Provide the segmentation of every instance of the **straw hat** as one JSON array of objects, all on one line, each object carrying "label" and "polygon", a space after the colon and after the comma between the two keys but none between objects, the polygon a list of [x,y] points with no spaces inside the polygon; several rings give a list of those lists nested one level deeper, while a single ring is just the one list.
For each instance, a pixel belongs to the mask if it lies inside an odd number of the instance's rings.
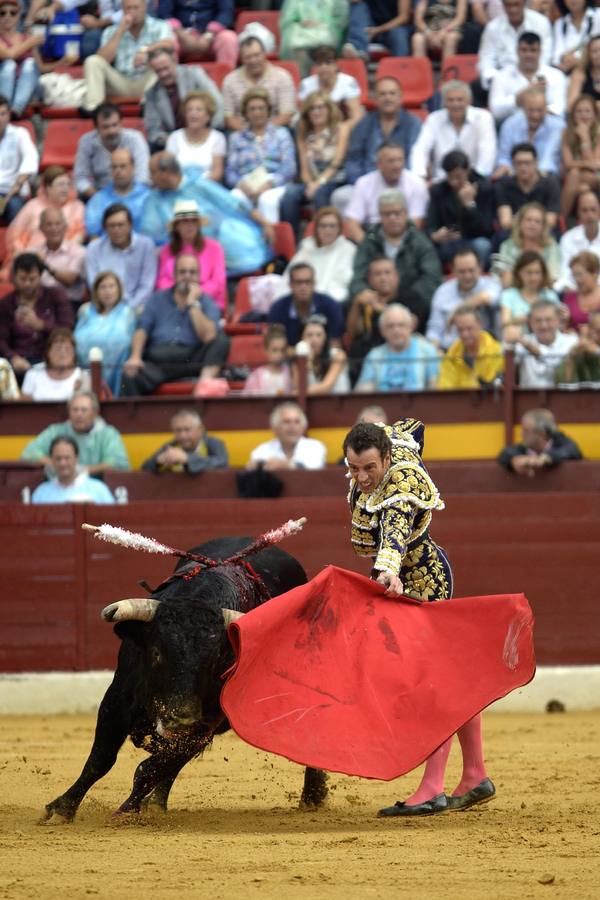
[{"label": "straw hat", "polygon": [[168,226],[171,231],[175,222],[184,220],[197,219],[200,225],[206,226],[209,221],[206,217],[201,215],[198,205],[195,200],[177,200],[174,205],[172,218]]}]

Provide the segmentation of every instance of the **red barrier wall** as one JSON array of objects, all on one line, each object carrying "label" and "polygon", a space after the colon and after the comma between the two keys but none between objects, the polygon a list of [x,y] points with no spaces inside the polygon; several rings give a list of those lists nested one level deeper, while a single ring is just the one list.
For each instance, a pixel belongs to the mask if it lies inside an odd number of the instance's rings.
[{"label": "red barrier wall", "polygon": [[[118,645],[111,628],[100,621],[99,611],[108,602],[128,596],[144,596],[136,581],[141,577],[155,584],[173,569],[174,560],[129,551],[96,541],[79,529],[83,520],[98,524],[106,520],[183,548],[219,534],[257,534],[292,517],[307,515],[310,523],[301,534],[285,542],[285,548],[297,556],[311,576],[330,562],[366,573],[368,564],[357,559],[350,549],[347,506],[343,497],[293,497],[270,501],[221,499],[168,502],[143,502],[107,509],[95,506],[31,506],[3,503],[0,521],[0,562],[4,600],[0,605],[0,672],[114,667]],[[536,614],[536,649],[540,664],[571,664],[600,663],[600,633],[597,609],[599,584],[597,558],[600,533],[600,512],[596,496],[586,492],[452,495],[446,511],[436,515],[433,535],[449,551],[456,574],[456,595],[525,591]]]}]

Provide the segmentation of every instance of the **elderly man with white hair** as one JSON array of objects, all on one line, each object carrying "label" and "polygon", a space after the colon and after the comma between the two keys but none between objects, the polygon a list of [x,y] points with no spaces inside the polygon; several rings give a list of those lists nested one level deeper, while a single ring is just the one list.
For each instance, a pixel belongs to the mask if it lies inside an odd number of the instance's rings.
[{"label": "elderly man with white hair", "polygon": [[460,149],[469,157],[472,169],[480,175],[486,177],[490,175],[494,167],[497,145],[494,121],[490,111],[471,106],[471,89],[466,83],[456,80],[445,82],[441,90],[444,108],[429,114],[411,151],[410,170],[423,178],[430,178],[434,183],[443,180],[445,175],[442,165],[443,158],[449,151]]},{"label": "elderly man with white hair", "polygon": [[439,372],[439,357],[435,347],[421,335],[413,334],[414,326],[414,317],[408,308],[401,304],[392,303],[386,307],[379,318],[379,327],[385,343],[371,350],[365,358],[359,379],[355,388],[357,392],[380,392],[400,390],[409,391],[417,391],[435,387]]},{"label": "elderly man with white hair", "polygon": [[276,437],[259,445],[252,451],[246,469],[262,468],[269,471],[288,469],[320,469],[326,465],[326,447],[321,441],[304,436],[308,422],[303,410],[295,401],[280,403],[271,413],[269,424]]}]

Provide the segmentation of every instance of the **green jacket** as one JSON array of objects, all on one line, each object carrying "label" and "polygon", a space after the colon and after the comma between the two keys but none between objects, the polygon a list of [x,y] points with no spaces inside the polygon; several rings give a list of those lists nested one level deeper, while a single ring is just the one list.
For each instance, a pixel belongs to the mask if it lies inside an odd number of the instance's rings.
[{"label": "green jacket", "polygon": [[116,469],[129,470],[130,466],[128,455],[119,432],[114,427],[107,424],[101,417],[97,417],[90,431],[86,433],[75,432],[69,420],[52,425],[43,431],[26,446],[21,455],[22,459],[30,461],[38,461],[45,456],[49,456],[50,445],[57,436],[69,436],[75,440],[79,449],[79,462],[85,466],[90,465],[107,464]]},{"label": "green jacket", "polygon": [[[434,292],[442,280],[442,272],[436,250],[427,236],[417,229],[413,223],[409,221],[405,234],[404,240],[395,257],[395,264],[398,271],[402,288],[415,290],[429,303]],[[374,258],[386,256],[382,228],[379,223],[368,230],[365,237],[358,247],[354,262],[354,274],[349,288],[350,298],[369,287],[367,280],[368,267]]]}]

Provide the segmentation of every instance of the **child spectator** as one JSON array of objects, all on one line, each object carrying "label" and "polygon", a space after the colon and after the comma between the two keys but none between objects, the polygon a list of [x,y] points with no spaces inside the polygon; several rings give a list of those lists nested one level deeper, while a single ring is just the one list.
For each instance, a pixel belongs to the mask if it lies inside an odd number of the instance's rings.
[{"label": "child spectator", "polygon": [[286,332],[284,326],[279,324],[273,324],[268,327],[263,339],[267,363],[254,369],[248,377],[243,389],[243,394],[250,395],[257,394],[271,396],[287,394],[291,393],[293,388],[291,371],[287,361],[288,347]]}]

